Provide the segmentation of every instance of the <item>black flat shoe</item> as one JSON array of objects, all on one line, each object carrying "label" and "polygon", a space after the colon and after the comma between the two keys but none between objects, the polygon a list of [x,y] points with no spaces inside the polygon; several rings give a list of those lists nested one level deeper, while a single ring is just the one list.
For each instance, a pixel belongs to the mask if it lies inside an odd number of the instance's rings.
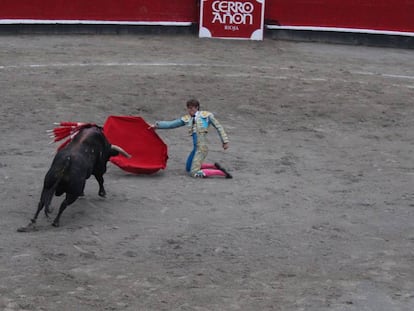
[{"label": "black flat shoe", "polygon": [[216,168],[220,170],[226,175],[225,178],[229,179],[233,178],[231,174],[229,173],[222,167],[221,166],[220,164],[216,162],[216,163],[213,164],[217,167]]}]

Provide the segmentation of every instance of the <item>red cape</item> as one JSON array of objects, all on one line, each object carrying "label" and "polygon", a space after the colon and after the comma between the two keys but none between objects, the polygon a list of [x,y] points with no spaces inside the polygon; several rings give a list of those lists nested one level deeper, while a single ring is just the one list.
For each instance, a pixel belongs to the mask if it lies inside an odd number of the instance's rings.
[{"label": "red cape", "polygon": [[121,147],[133,157],[129,158],[120,155],[115,157],[111,157],[110,161],[125,171],[136,174],[151,174],[156,172],[161,169],[165,169],[167,164],[168,154],[167,146],[151,127],[143,118],[135,116],[109,116],[106,121],[103,127],[105,135],[110,143]]}]

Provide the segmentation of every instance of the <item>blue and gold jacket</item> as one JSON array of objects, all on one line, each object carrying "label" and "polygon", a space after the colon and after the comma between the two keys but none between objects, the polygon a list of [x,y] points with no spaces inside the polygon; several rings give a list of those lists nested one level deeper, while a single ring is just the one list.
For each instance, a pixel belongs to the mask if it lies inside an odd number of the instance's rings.
[{"label": "blue and gold jacket", "polygon": [[178,119],[170,121],[157,121],[155,126],[159,129],[171,129],[183,126],[187,126],[190,135],[196,134],[199,140],[199,144],[205,142],[205,137],[211,124],[217,131],[222,143],[229,143],[228,137],[222,126],[216,118],[215,118],[213,113],[206,111],[198,111],[194,117],[188,114],[185,115]]}]

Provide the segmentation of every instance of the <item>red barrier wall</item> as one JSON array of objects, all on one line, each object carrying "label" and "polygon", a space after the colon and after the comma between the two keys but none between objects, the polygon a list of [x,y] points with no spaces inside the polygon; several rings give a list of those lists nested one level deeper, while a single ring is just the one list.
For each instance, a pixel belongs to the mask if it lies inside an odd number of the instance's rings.
[{"label": "red barrier wall", "polygon": [[39,20],[69,20],[110,21],[138,21],[155,22],[159,21],[166,22],[196,22],[198,15],[198,9],[197,2],[193,0],[19,0],[0,0],[0,19]]},{"label": "red barrier wall", "polygon": [[[0,0],[0,22],[7,23],[11,20],[41,20],[92,21],[147,22],[180,22],[197,23],[199,16],[199,0],[19,0]],[[406,32],[414,33],[414,0],[267,0],[265,6],[265,23],[283,26],[293,26],[326,27]]]},{"label": "red barrier wall", "polygon": [[276,24],[283,26],[300,26],[323,27],[348,28],[408,32],[414,32],[414,0],[266,0],[265,18],[269,23]]}]

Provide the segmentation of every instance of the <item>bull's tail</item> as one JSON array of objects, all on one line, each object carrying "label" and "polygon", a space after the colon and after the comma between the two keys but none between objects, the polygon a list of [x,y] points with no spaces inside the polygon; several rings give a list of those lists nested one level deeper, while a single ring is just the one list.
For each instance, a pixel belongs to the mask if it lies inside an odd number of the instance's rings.
[{"label": "bull's tail", "polygon": [[41,210],[45,207],[45,211],[46,217],[51,212],[50,205],[57,188],[63,177],[69,168],[71,163],[71,157],[68,155],[58,167],[55,166],[50,169],[45,178],[44,185],[42,191],[40,200],[38,206],[38,208],[31,223],[35,223],[39,214]]}]

